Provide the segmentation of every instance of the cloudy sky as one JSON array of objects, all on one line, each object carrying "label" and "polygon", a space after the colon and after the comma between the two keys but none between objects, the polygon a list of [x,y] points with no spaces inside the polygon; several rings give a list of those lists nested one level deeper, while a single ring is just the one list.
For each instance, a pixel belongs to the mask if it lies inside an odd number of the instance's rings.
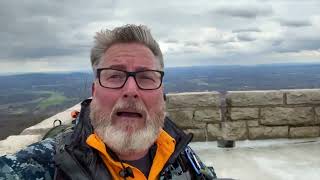
[{"label": "cloudy sky", "polygon": [[166,67],[202,65],[247,65],[285,63],[309,63],[320,62],[320,0],[241,0],[233,1],[217,0],[163,0],[159,1],[141,0],[134,1],[130,0],[30,0],[0,0],[0,73],[66,71],[85,71],[90,70],[89,57],[89,52],[93,42],[93,35],[99,30],[129,23],[142,24],[149,26],[164,53]]}]

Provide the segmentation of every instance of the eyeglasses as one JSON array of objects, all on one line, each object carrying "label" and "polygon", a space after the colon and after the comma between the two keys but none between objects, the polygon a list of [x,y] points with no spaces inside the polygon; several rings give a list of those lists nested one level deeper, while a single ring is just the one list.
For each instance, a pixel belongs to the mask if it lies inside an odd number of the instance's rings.
[{"label": "eyeglasses", "polygon": [[97,77],[101,86],[107,88],[115,89],[119,89],[123,87],[130,76],[132,76],[134,79],[138,87],[143,90],[152,90],[157,89],[161,86],[164,73],[163,71],[151,70],[147,70],[132,72],[128,72],[126,71],[109,68],[99,68],[101,69],[97,69]]}]

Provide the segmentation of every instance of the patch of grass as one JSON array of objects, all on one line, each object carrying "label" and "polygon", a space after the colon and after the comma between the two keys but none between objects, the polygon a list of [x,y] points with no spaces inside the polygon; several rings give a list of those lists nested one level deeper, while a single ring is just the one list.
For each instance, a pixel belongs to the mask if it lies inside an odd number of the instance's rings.
[{"label": "patch of grass", "polygon": [[67,98],[60,93],[56,92],[50,92],[51,94],[52,95],[48,97],[48,98],[41,101],[38,106],[41,110],[48,108],[50,106],[58,105],[64,103],[64,102],[66,99]]}]

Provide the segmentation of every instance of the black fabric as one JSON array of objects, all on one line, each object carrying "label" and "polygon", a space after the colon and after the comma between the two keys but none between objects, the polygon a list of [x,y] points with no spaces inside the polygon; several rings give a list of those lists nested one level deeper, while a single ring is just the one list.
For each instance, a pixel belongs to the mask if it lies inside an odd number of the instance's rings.
[{"label": "black fabric", "polygon": [[[64,166],[66,165],[73,166],[77,165],[79,169],[83,170],[89,177],[83,176],[82,179],[112,179],[110,174],[107,168],[102,161],[102,160],[97,151],[87,145],[86,142],[87,137],[93,133],[93,128],[90,122],[89,113],[90,115],[90,105],[91,99],[87,99],[81,103],[81,110],[79,116],[79,121],[74,130],[70,138],[65,138],[61,144],[65,144],[65,149],[61,151],[56,151],[62,155],[62,160],[64,156],[62,153],[68,153],[74,162],[72,163],[64,161],[57,163],[56,174],[57,179],[68,179],[68,176],[73,178],[75,174],[71,171],[68,171]],[[175,139],[176,143],[175,151],[173,153],[170,157],[163,170],[167,168],[169,165],[177,163],[179,159],[180,159],[180,163],[183,163],[184,170],[191,169],[187,163],[183,161],[179,158],[188,144],[192,139],[192,135],[187,135],[173,123],[170,119],[166,117],[165,120],[163,129],[172,137]],[[150,156],[153,158],[157,149],[151,147],[150,152]]]},{"label": "black fabric", "polygon": [[166,116],[164,126],[164,130],[172,137],[176,140],[176,144],[174,153],[171,155],[164,168],[166,168],[168,164],[172,164],[177,159],[180,154],[184,149],[191,141],[193,137],[193,135],[191,134],[186,134],[180,129],[167,117]]},{"label": "black fabric", "polygon": [[124,161],[124,162],[133,166],[137,168],[147,177],[149,176],[149,173],[152,165],[153,157],[152,158],[149,151],[145,156],[137,160],[131,161]]},{"label": "black fabric", "polygon": [[[86,144],[87,137],[93,133],[93,128],[90,122],[89,116],[90,112],[89,105],[92,99],[87,99],[81,103],[81,110],[79,116],[79,121],[75,128],[73,132],[70,136],[63,138],[63,142],[58,145],[57,153],[55,157],[59,156],[59,154],[66,153],[70,154],[77,165],[87,173],[89,177],[84,179],[112,179],[109,173],[97,151]],[[61,162],[56,162],[57,166],[56,171],[56,175],[60,179],[68,179],[66,176],[72,177],[77,175],[72,172],[73,171],[69,171],[63,166],[71,163],[63,161]],[[65,146],[65,147],[61,149],[61,146]]]},{"label": "black fabric", "polygon": [[68,177],[68,178],[73,179],[79,179],[77,180],[86,179],[90,179],[90,177],[87,173],[87,172],[82,169],[82,166],[77,163],[70,153],[66,151],[62,151],[61,153],[57,153],[55,157],[55,159],[56,165],[61,167],[64,171],[70,173],[68,174],[72,174],[72,177]]}]

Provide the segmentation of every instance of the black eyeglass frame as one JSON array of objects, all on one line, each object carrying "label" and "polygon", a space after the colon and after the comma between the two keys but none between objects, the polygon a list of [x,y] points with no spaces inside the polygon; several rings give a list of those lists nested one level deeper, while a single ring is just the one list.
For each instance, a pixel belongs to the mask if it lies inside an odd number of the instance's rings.
[{"label": "black eyeglass frame", "polygon": [[[161,86],[163,81],[164,73],[163,71],[155,70],[146,70],[131,72],[126,71],[112,68],[100,68],[95,72],[97,72],[97,76],[100,86],[105,87],[103,88],[115,89],[119,89],[123,88],[127,81],[129,77],[133,77],[138,88],[142,90],[152,90],[159,89]],[[109,70],[107,69],[119,71],[126,73],[126,78],[122,86],[114,88],[110,87],[103,86],[101,82],[100,77],[101,71],[105,70]],[[141,88],[138,83],[136,79],[136,74],[138,73],[145,72],[149,72],[147,71],[152,71],[160,73],[161,77],[160,78],[160,83],[158,87],[154,88]]]}]

